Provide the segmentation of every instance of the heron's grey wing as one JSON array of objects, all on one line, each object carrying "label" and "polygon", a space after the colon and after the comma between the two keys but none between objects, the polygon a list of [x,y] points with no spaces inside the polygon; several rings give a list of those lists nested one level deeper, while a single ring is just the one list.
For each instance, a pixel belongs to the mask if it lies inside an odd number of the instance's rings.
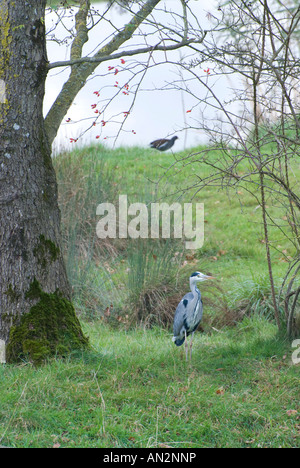
[{"label": "heron's grey wing", "polygon": [[193,294],[189,291],[182,299],[178,305],[176,310],[175,313],[173,326],[173,330],[174,336],[178,336],[180,333],[184,324],[189,305],[189,304],[194,298]]}]

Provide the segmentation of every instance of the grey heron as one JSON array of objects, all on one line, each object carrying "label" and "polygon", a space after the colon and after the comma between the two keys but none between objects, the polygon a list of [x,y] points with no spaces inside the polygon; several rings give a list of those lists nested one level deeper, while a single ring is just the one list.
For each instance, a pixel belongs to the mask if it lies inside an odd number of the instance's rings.
[{"label": "grey heron", "polygon": [[160,151],[165,151],[171,148],[174,144],[176,139],[179,137],[175,136],[170,139],[159,139],[154,141],[150,143],[151,148],[154,148]]},{"label": "grey heron", "polygon": [[198,326],[202,318],[203,312],[203,307],[200,290],[197,287],[197,283],[212,279],[214,279],[214,277],[206,275],[200,272],[195,272],[190,277],[190,287],[191,291],[184,296],[178,305],[175,313],[173,327],[173,336],[172,340],[177,346],[181,346],[185,341],[186,359],[188,361],[188,351],[187,336],[191,335],[190,350],[190,359],[192,354],[192,342],[194,333]]}]

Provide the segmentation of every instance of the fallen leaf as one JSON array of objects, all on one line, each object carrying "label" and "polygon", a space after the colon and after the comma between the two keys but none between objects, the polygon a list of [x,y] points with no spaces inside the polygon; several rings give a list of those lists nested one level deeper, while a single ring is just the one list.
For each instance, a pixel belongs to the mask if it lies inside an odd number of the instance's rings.
[{"label": "fallen leaf", "polygon": [[286,412],[288,416],[290,416],[298,413],[298,411],[296,410],[287,410]]},{"label": "fallen leaf", "polygon": [[190,261],[193,260],[194,260],[195,256],[194,254],[190,255],[186,255],[186,260]]},{"label": "fallen leaf", "polygon": [[284,263],[288,263],[288,260],[282,257],[283,258],[279,258],[279,262]]}]

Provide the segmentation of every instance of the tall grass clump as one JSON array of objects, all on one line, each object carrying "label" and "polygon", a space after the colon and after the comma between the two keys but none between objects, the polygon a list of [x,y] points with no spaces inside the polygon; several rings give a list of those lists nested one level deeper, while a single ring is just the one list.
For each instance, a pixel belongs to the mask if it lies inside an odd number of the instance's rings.
[{"label": "tall grass clump", "polygon": [[[96,235],[96,208],[99,204],[108,200],[113,202],[116,197],[116,185],[114,181],[114,172],[107,164],[104,158],[95,157],[94,153],[88,149],[69,153],[63,153],[54,159],[59,188],[59,201],[62,217],[62,228],[63,248],[68,276],[72,286],[74,300],[77,310],[89,318],[94,318],[112,304],[111,291],[115,288],[109,272],[112,268],[113,260],[116,256],[116,248],[111,241],[99,241]],[[114,294],[113,303],[119,303],[121,299]],[[110,265],[106,262],[109,257]]]},{"label": "tall grass clump", "polygon": [[[145,178],[143,186],[138,192],[138,201],[144,203],[148,208],[148,238],[126,239],[126,259],[127,269],[124,283],[127,295],[124,311],[129,324],[141,324],[145,326],[158,325],[168,327],[172,320],[178,299],[178,278],[180,274],[185,252],[183,239],[177,239],[173,238],[174,226],[174,217],[170,215],[170,232],[171,238],[161,238],[155,239],[151,238],[151,203],[161,202],[167,198],[169,204],[173,203],[172,197],[168,192],[169,186],[165,183],[159,192],[157,185]],[[135,203],[137,195],[135,194],[129,198],[128,203]],[[161,214],[159,221],[160,230],[162,229],[163,217]]]},{"label": "tall grass clump", "polygon": [[[257,274],[238,283],[236,285],[229,293],[229,303],[231,308],[240,312],[241,316],[252,316],[254,315],[264,317],[268,320],[272,321],[275,320],[275,313],[269,283],[269,277],[265,274],[263,275]],[[279,287],[275,286],[278,293],[279,291]],[[281,314],[284,311],[280,307]]]},{"label": "tall grass clump", "polygon": [[131,322],[137,323],[141,323],[147,326],[155,324],[159,325],[168,326],[171,322],[173,318],[176,306],[180,299],[180,292],[178,289],[178,278],[180,274],[182,261],[184,250],[182,244],[171,239],[153,240],[138,239],[134,242],[130,242],[128,246],[128,275],[127,284],[129,293],[126,307]]}]

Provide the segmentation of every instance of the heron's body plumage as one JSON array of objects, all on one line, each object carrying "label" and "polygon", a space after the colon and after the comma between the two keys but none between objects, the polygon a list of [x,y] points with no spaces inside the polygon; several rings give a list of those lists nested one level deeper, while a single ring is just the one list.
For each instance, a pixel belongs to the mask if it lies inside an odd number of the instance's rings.
[{"label": "heron's body plumage", "polygon": [[174,337],[174,341],[177,346],[181,346],[184,342],[186,336],[188,336],[196,330],[198,326],[201,321],[203,313],[203,307],[200,290],[196,286],[194,292],[190,292],[185,295],[179,304],[176,310],[174,320],[173,331]]},{"label": "heron's body plumage", "polygon": [[[184,296],[178,305],[175,313],[173,325],[173,341],[177,346],[181,346],[186,340],[187,336],[192,335],[192,339],[195,331],[202,320],[203,312],[203,305],[200,290],[196,287],[197,282],[213,279],[212,277],[203,274],[199,272],[194,272],[190,278],[190,285],[191,291]],[[190,349],[190,355],[192,348],[192,340],[191,338]],[[187,343],[186,345],[186,359],[187,357]]]}]

